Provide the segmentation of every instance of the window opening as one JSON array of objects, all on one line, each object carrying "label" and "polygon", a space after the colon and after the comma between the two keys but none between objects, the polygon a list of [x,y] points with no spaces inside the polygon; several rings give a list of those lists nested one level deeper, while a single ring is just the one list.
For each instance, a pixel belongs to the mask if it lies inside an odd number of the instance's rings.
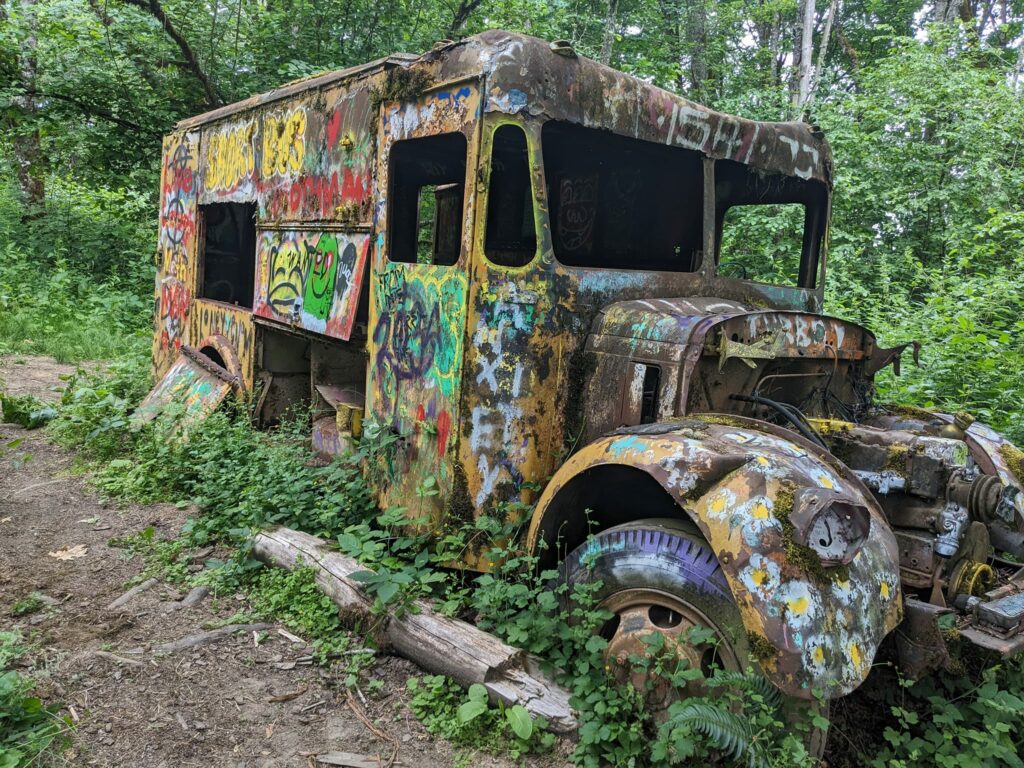
[{"label": "window opening", "polygon": [[537,240],[526,135],[519,126],[503,125],[496,129],[493,136],[484,251],[488,260],[499,266],[522,267],[531,262],[537,250]]},{"label": "window opening", "polygon": [[392,147],[390,161],[389,259],[396,262],[443,265],[450,266],[458,262],[461,246],[467,143],[464,134],[452,133],[397,142]]},{"label": "window opening", "polygon": [[641,417],[640,424],[646,424],[657,422],[658,393],[660,381],[660,367],[647,365],[644,374],[642,394]]},{"label": "window opening", "polygon": [[200,288],[200,297],[248,308],[252,308],[254,291],[256,250],[256,203],[215,203],[199,206],[204,236],[201,252],[202,256],[202,284]]},{"label": "window opening", "polygon": [[693,272],[700,267],[703,243],[703,162],[700,152],[643,141],[568,123],[549,121],[542,130],[543,154],[554,251],[559,261],[570,266],[684,272]]},{"label": "window opening", "polygon": [[828,188],[821,182],[762,172],[750,166],[730,161],[718,161],[715,165],[716,252],[719,273],[725,276],[762,283],[814,288],[824,233],[828,201]]}]

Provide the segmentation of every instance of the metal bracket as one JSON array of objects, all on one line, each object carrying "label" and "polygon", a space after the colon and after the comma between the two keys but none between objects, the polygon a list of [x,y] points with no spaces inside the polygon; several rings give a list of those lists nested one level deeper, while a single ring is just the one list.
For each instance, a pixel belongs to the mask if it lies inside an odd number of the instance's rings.
[{"label": "metal bracket", "polygon": [[774,359],[781,353],[785,346],[786,334],[785,330],[780,328],[772,334],[768,334],[752,344],[747,344],[730,340],[723,333],[719,345],[719,371],[723,370],[725,364],[729,358],[738,358],[751,368],[755,368],[754,359]]}]

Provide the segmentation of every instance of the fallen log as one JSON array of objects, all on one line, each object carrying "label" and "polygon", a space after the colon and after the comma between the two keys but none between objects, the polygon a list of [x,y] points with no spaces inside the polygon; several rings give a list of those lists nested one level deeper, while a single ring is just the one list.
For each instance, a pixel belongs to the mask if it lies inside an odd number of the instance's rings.
[{"label": "fallen log", "polygon": [[[509,705],[521,704],[531,715],[545,717],[552,732],[570,733],[576,730],[577,722],[569,703],[570,693],[543,673],[538,659],[465,622],[437,614],[427,600],[415,602],[416,611],[389,617],[381,632],[383,638],[394,651],[432,673],[448,675],[465,687],[477,682],[487,688],[492,699]],[[312,567],[318,585],[344,613],[369,615],[373,602],[359,582],[351,578],[354,573],[368,570],[354,559],[329,549],[325,541],[301,532],[278,527],[254,536],[252,550],[255,557],[266,563],[291,570],[303,566]]]}]

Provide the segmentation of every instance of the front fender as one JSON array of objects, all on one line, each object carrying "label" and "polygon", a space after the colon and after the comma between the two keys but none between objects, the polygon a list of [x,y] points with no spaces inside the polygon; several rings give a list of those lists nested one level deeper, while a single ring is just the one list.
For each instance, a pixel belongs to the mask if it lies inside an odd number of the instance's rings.
[{"label": "front fender", "polygon": [[[528,543],[533,548],[541,530],[552,530],[552,520],[545,518],[562,488],[581,473],[602,465],[624,465],[640,469],[654,478],[698,526],[716,554],[736,600],[754,654],[768,678],[786,694],[809,699],[817,689],[830,699],[850,693],[866,678],[880,642],[902,619],[897,543],[871,493],[839,461],[786,432],[754,420],[697,416],[680,422],[634,427],[600,439],[579,450],[560,468],[542,494],[530,528]],[[794,493],[803,488],[824,488],[837,492],[839,499],[868,508],[870,521],[867,539],[848,565],[825,569],[808,550],[794,545],[789,517]]]}]

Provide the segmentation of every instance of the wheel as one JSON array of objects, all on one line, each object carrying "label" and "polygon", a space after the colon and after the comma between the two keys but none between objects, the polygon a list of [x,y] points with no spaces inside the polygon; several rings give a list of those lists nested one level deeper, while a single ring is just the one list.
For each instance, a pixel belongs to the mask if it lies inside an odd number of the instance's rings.
[{"label": "wheel", "polygon": [[[707,676],[716,665],[730,672],[746,669],[751,664],[746,631],[727,581],[715,555],[692,522],[672,519],[646,519],[605,529],[570,553],[560,566],[560,580],[569,585],[602,582],[594,597],[599,605],[615,614],[599,632],[607,639],[606,660],[618,682],[631,682],[639,691],[648,688],[647,705],[657,719],[673,701],[703,693],[701,683],[690,683],[682,690],[671,687],[669,682],[630,665],[629,656],[644,656],[650,646],[642,638],[652,633],[661,633],[680,657]],[[822,711],[816,703],[788,698],[782,706],[787,720],[809,720],[810,714]],[[813,727],[805,743],[809,753],[820,759],[825,747],[825,732]],[[699,626],[709,631],[713,639],[696,645],[689,640],[689,630]]]}]

